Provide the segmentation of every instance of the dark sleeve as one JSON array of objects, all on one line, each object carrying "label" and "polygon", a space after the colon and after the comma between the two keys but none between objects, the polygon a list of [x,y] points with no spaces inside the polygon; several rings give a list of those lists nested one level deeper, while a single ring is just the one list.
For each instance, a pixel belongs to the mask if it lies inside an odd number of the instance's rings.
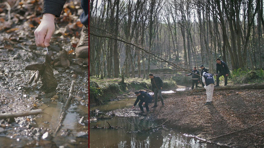
[{"label": "dark sleeve", "polygon": [[59,17],[63,8],[64,3],[65,5],[66,0],[44,0],[43,14],[48,13],[55,15],[57,17]]},{"label": "dark sleeve", "polygon": [[146,93],[142,93],[140,94],[146,98],[145,101],[147,101],[149,97]]},{"label": "dark sleeve", "polygon": [[229,69],[226,63],[225,64],[226,70],[228,74],[230,73]]},{"label": "dark sleeve", "polygon": [[218,73],[218,65],[216,63],[216,73]]},{"label": "dark sleeve", "polygon": [[161,87],[163,87],[163,82],[161,78],[159,78]]},{"label": "dark sleeve", "polygon": [[136,106],[139,100],[139,96],[138,96],[134,104],[134,106]]},{"label": "dark sleeve", "polygon": [[152,82],[152,78],[151,80],[151,90],[154,91],[154,87]]}]

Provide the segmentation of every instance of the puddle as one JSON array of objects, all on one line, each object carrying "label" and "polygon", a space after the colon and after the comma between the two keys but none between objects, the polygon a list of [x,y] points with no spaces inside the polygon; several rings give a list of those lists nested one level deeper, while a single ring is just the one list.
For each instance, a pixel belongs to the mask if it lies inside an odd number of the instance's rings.
[{"label": "puddle", "polygon": [[[133,116],[134,114],[130,112],[139,112],[139,107],[135,108],[134,110],[130,108],[134,102],[136,98],[131,98],[118,101],[109,102],[108,104],[91,108],[94,109],[99,109],[101,114],[110,115],[115,114],[115,116],[110,119],[99,119],[94,122],[91,122],[90,134],[91,134],[90,142],[92,148],[106,148],[110,147],[125,148],[129,147],[144,148],[194,148],[219,148],[219,146],[212,144],[202,142],[201,140],[196,138],[180,132],[175,129],[169,129],[164,126],[160,126],[150,115],[146,116]],[[96,114],[92,114],[91,117],[96,119],[97,115]],[[114,128],[109,130],[109,124]],[[118,114],[128,114],[128,116],[124,115],[124,116]]]}]

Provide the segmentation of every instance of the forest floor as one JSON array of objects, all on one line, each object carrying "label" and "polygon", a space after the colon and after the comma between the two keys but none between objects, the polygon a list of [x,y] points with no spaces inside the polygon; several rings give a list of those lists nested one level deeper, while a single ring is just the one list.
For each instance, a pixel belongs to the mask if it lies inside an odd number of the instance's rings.
[{"label": "forest floor", "polygon": [[[181,129],[183,132],[192,134],[198,137],[205,139],[210,142],[226,145],[233,147],[264,147],[264,126],[263,122],[264,116],[264,91],[260,89],[246,89],[244,90],[219,90],[214,92],[213,101],[213,105],[204,105],[206,98],[205,91],[199,94],[189,95],[182,93],[176,93],[165,96],[164,107],[159,106],[155,109],[151,111],[151,115],[155,116],[157,120],[166,121],[166,125],[173,128]],[[161,105],[159,101],[157,105]]]}]

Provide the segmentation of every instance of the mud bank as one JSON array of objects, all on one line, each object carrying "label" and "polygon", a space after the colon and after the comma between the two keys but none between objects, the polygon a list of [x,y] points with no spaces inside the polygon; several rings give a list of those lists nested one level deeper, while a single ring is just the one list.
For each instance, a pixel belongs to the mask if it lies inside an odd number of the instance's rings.
[{"label": "mud bank", "polygon": [[[163,122],[166,121],[166,126],[178,129],[183,132],[192,134],[207,141],[232,147],[264,147],[264,122],[261,121],[264,119],[264,113],[263,109],[264,103],[264,91],[260,89],[252,89],[250,90],[220,90],[214,92],[213,105],[204,105],[206,98],[205,92],[194,95],[187,95],[183,93],[170,94],[164,101],[165,105],[164,107],[159,106],[155,109],[151,110],[151,114],[156,117],[156,119]],[[159,101],[157,105],[161,105]]]}]

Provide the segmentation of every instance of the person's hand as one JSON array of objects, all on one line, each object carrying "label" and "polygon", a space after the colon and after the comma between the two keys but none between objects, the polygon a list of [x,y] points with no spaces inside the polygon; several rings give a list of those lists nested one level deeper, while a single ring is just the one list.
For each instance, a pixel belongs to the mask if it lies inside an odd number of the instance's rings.
[{"label": "person's hand", "polygon": [[218,74],[215,75],[218,76]]},{"label": "person's hand", "polygon": [[45,14],[44,14],[40,24],[37,28],[34,33],[35,35],[35,42],[37,46],[46,47],[50,45],[50,41],[51,37],[55,30],[55,26],[54,22],[55,16],[52,14],[47,14],[49,13]]},{"label": "person's hand", "polygon": [[206,89],[206,86],[203,87]]},{"label": "person's hand", "polygon": [[162,87],[159,88],[162,89]]},{"label": "person's hand", "polygon": [[226,74],[226,76],[229,76],[229,74]]},{"label": "person's hand", "polygon": [[145,102],[143,102],[143,105],[145,105]]},{"label": "person's hand", "polygon": [[135,106],[132,106],[132,110],[134,107]]}]

